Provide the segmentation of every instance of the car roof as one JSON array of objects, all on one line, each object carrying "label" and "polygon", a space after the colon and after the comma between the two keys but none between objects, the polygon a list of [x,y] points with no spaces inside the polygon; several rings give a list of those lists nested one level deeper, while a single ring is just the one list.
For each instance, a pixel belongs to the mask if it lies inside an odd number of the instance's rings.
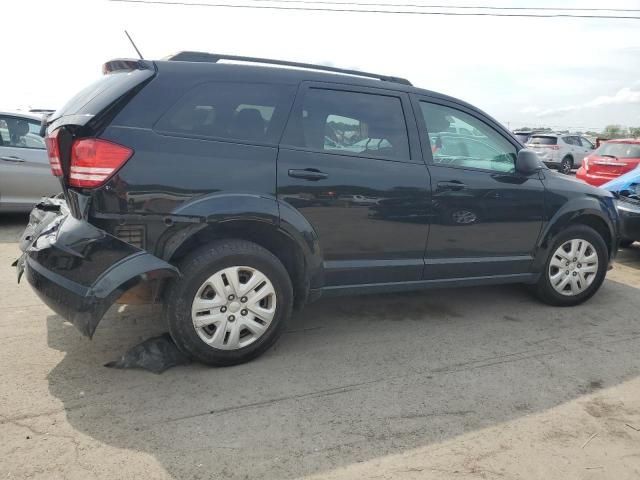
[{"label": "car roof", "polygon": [[40,121],[42,120],[42,115],[32,113],[28,112],[14,111],[0,111],[0,116],[5,116],[22,117],[26,119],[28,119]]},{"label": "car roof", "polygon": [[159,72],[192,73],[209,71],[219,73],[221,78],[228,77],[234,80],[253,82],[275,83],[296,85],[303,81],[315,81],[390,90],[401,92],[413,93],[449,101],[474,110],[480,109],[462,100],[447,95],[395,81],[361,77],[355,74],[347,74],[335,72],[328,72],[306,68],[299,68],[284,66],[273,66],[238,63],[193,62],[170,60],[158,60],[154,61]]}]

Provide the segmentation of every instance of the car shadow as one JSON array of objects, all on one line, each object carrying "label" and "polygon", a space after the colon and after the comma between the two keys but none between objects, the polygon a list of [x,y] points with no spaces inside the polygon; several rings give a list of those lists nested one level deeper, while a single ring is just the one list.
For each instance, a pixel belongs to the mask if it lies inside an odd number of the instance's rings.
[{"label": "car shadow", "polygon": [[308,475],[434,443],[468,432],[548,409],[601,388],[615,385],[637,376],[640,369],[640,327],[635,313],[640,305],[637,289],[607,281],[596,297],[582,306],[563,310],[538,304],[521,286],[475,288],[322,300],[296,315],[282,339],[260,359],[235,367],[215,369],[195,364],[172,369],[159,376],[145,372],[113,370],[101,367],[138,341],[165,330],[160,309],[138,307],[109,312],[90,343],[54,314],[47,319],[49,346],[67,353],[48,376],[49,391],[63,403],[69,423],[81,433],[115,447],[152,454],[173,478],[241,478],[282,479]]},{"label": "car shadow", "polygon": [[631,267],[635,269],[640,270],[640,242],[636,242],[628,247],[619,250],[616,259],[616,263],[621,264],[625,266]]},{"label": "car shadow", "polygon": [[18,241],[29,220],[29,213],[0,213],[0,243],[12,243]]}]

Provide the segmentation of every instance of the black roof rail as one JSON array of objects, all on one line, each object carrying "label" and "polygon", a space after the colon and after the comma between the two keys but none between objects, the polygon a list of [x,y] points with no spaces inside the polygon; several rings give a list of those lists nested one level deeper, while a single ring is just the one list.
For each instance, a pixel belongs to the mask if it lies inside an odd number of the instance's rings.
[{"label": "black roof rail", "polygon": [[163,60],[174,61],[197,62],[205,62],[216,63],[221,60],[227,60],[254,63],[277,65],[316,70],[378,79],[382,81],[392,82],[412,86],[411,81],[399,77],[389,76],[366,72],[356,70],[344,69],[328,66],[288,61],[272,59],[221,54],[191,51],[182,51],[164,58]]}]

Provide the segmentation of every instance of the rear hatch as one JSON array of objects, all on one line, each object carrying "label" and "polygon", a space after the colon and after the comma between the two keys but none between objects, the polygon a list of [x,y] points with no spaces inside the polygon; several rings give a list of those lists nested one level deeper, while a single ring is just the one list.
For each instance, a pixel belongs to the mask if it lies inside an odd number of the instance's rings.
[{"label": "rear hatch", "polygon": [[551,158],[554,151],[559,150],[558,141],[557,136],[535,135],[530,138],[527,147],[533,150],[537,153],[544,158]]},{"label": "rear hatch", "polygon": [[155,65],[151,62],[140,60],[125,60],[119,59],[104,63],[102,77],[78,93],[61,108],[43,121],[43,127],[51,169],[54,176],[59,177],[71,214],[77,218],[82,218],[84,200],[79,192],[87,188],[96,188],[102,185],[126,162],[133,152],[125,147],[108,142],[99,138],[102,132],[122,109],[156,74]]},{"label": "rear hatch", "polygon": [[589,174],[597,176],[617,177],[637,168],[640,162],[640,142],[636,143],[628,142],[606,142],[599,147],[596,151],[584,160],[584,165],[585,169]]}]

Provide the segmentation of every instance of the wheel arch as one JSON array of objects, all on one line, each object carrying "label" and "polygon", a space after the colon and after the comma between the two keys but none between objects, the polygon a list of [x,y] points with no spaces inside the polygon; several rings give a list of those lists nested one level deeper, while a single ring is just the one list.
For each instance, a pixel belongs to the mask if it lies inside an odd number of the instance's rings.
[{"label": "wheel arch", "polygon": [[238,239],[252,242],[266,249],[276,256],[283,264],[290,276],[294,291],[294,307],[299,308],[307,302],[312,285],[311,280],[318,273],[314,271],[318,263],[313,253],[300,241],[286,231],[268,222],[252,220],[233,219],[214,223],[200,224],[198,228],[193,228],[186,234],[181,235],[180,242],[170,251],[165,252],[166,259],[169,263],[174,265],[195,249],[219,239]]},{"label": "wheel arch", "polygon": [[569,202],[555,214],[553,218],[548,222],[541,235],[538,244],[534,264],[535,271],[541,271],[545,263],[551,248],[557,236],[567,228],[573,225],[585,225],[595,230],[603,239],[607,247],[609,261],[613,258],[617,249],[617,236],[612,225],[612,219],[608,217],[607,212],[602,209],[599,203],[596,199],[588,198],[580,199],[579,205]]}]

